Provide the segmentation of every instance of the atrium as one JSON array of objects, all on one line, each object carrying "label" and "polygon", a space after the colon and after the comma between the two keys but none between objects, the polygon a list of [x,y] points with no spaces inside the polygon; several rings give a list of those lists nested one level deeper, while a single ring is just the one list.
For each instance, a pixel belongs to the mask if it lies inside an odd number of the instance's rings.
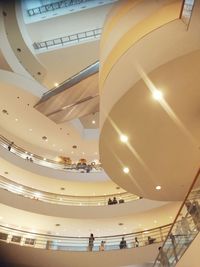
[{"label": "atrium", "polygon": [[199,267],[200,225],[200,85],[200,0],[1,0],[0,5],[0,267],[159,267]]}]

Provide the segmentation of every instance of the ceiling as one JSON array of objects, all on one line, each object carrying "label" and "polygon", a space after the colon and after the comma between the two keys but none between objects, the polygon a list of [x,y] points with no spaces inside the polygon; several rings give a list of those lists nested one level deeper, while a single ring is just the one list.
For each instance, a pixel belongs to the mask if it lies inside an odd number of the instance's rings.
[{"label": "ceiling", "polygon": [[[199,125],[199,102],[200,96],[198,87],[199,79],[198,75],[200,51],[200,35],[196,34],[200,27],[199,14],[200,6],[198,2],[194,9],[188,31],[182,20],[175,20],[149,33],[128,49],[115,64],[107,77],[101,92],[100,110],[101,114],[100,127],[102,128],[100,134],[100,157],[105,170],[112,179],[123,188],[137,194],[142,195],[147,198],[161,200],[172,200],[183,199],[199,167],[200,154],[199,145],[200,130]],[[164,97],[160,102],[153,99],[151,94],[156,90],[160,90]],[[128,135],[128,144],[120,143],[120,134]],[[124,174],[123,167],[129,167],[129,174]],[[161,191],[154,190],[158,185],[162,187]]]},{"label": "ceiling", "polygon": [[[126,216],[121,217],[89,219],[85,218],[80,219],[70,218],[52,217],[25,211],[17,209],[1,204],[0,203],[1,217],[0,224],[6,224],[11,227],[15,227],[20,226],[26,230],[31,230],[34,232],[40,232],[46,233],[50,232],[53,234],[57,233],[61,235],[72,236],[88,236],[92,232],[96,236],[123,234],[128,233],[154,228],[171,223],[175,217],[177,213],[180,206],[180,202],[175,202],[173,203],[165,204],[160,207],[151,209],[147,211]],[[55,226],[58,222],[60,225],[59,227]],[[119,223],[124,223],[120,226]]]},{"label": "ceiling", "polygon": [[[109,115],[109,119],[104,124],[101,132],[100,145],[101,162],[110,177],[123,188],[131,192],[147,198],[161,200],[177,200],[183,198],[192,182],[199,167],[200,152],[199,147],[199,138],[200,134],[199,121],[199,104],[200,96],[199,87],[200,79],[198,71],[200,67],[200,49],[194,52],[176,59],[160,67],[148,74],[148,80],[147,84],[142,80],[135,84],[116,104]],[[163,98],[160,102],[153,99],[150,83],[157,88],[162,88]],[[121,133],[128,135],[129,139],[127,144],[121,143],[119,139]],[[123,167],[128,166],[131,172],[127,175],[123,173]],[[159,185],[163,188],[159,191],[154,189]],[[110,140],[109,144],[106,140]]]},{"label": "ceiling", "polygon": [[[55,159],[58,155],[65,155],[71,157],[72,160],[78,160],[84,156],[86,159],[91,160],[98,158],[98,141],[96,137],[86,138],[82,135],[80,133],[74,125],[70,122],[57,125],[33,108],[38,100],[38,98],[18,87],[0,82],[0,101],[1,111],[5,108],[8,112],[8,116],[0,112],[0,126],[2,135],[15,142],[16,144],[29,151],[47,158]],[[46,142],[41,138],[45,135],[49,140]],[[72,148],[73,144],[77,146],[77,150]]]}]

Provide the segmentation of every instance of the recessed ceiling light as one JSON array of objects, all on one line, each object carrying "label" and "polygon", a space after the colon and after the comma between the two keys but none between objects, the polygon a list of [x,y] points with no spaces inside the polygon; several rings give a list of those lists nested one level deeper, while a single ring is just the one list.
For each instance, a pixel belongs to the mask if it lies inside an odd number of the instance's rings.
[{"label": "recessed ceiling light", "polygon": [[18,122],[18,118],[15,118],[15,121]]},{"label": "recessed ceiling light", "polygon": [[97,122],[94,120],[92,120],[92,124],[95,124]]},{"label": "recessed ceiling light", "polygon": [[154,90],[153,94],[153,98],[156,100],[158,100],[158,101],[162,99],[163,95],[161,91],[158,90]]},{"label": "recessed ceiling light", "polygon": [[159,185],[157,187],[156,185],[156,190],[161,190],[162,187]]},{"label": "recessed ceiling light", "polygon": [[157,220],[154,220],[154,223],[157,223]]},{"label": "recessed ceiling light", "polygon": [[47,141],[48,141],[48,140],[47,136],[43,136],[42,139],[42,140]]},{"label": "recessed ceiling light", "polygon": [[29,152],[25,151],[25,155],[26,154]]},{"label": "recessed ceiling light", "polygon": [[129,168],[128,167],[124,167],[123,170],[123,172],[127,174],[128,172],[129,174]]},{"label": "recessed ceiling light", "polygon": [[125,135],[121,135],[120,138],[121,142],[126,143],[128,141],[128,137]]},{"label": "recessed ceiling light", "polygon": [[83,156],[85,153],[86,152],[82,152]]},{"label": "recessed ceiling light", "polygon": [[54,86],[57,87],[58,87],[59,84],[58,83],[54,83]]},{"label": "recessed ceiling light", "polygon": [[30,127],[29,131],[32,132],[32,129]]},{"label": "recessed ceiling light", "polygon": [[43,158],[44,161],[46,161],[46,158]]},{"label": "recessed ceiling light", "polygon": [[71,154],[75,153],[73,152],[75,151],[71,151]]}]

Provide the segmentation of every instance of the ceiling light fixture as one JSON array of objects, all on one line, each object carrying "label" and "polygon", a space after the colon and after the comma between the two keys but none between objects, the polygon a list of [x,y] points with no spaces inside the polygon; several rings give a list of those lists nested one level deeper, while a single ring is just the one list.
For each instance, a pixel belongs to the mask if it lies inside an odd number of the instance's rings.
[{"label": "ceiling light fixture", "polygon": [[158,90],[154,90],[153,93],[153,98],[158,101],[162,99],[163,97],[163,96],[162,92]]},{"label": "ceiling light fixture", "polygon": [[129,168],[128,167],[124,167],[123,170],[124,173],[128,174],[129,172]]},{"label": "ceiling light fixture", "polygon": [[125,135],[121,135],[120,138],[121,142],[126,143],[128,141],[128,137]]},{"label": "ceiling light fixture", "polygon": [[54,86],[57,87],[58,87],[59,84],[58,83],[54,83]]},{"label": "ceiling light fixture", "polygon": [[15,121],[18,122],[18,118],[15,118]]},{"label": "ceiling light fixture", "polygon": [[32,129],[30,127],[29,131],[32,132]]},{"label": "ceiling light fixture", "polygon": [[94,120],[92,120],[92,124],[95,124],[97,122]]},{"label": "ceiling light fixture", "polygon": [[162,187],[159,185],[157,187],[156,185],[156,190],[161,190]]}]

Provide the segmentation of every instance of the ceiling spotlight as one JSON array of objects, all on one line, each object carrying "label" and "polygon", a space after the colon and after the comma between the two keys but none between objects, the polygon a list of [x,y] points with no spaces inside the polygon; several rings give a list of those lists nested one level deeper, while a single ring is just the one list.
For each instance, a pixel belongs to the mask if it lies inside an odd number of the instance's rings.
[{"label": "ceiling spotlight", "polygon": [[58,83],[54,83],[54,86],[57,87],[58,87],[59,84]]},{"label": "ceiling spotlight", "polygon": [[47,136],[43,136],[42,139],[42,140],[47,141],[48,141],[48,140]]},{"label": "ceiling spotlight", "polygon": [[128,137],[125,135],[121,135],[120,138],[121,142],[126,143],[128,141]]},{"label": "ceiling spotlight", "polygon": [[32,129],[30,127],[29,131],[32,132]]},{"label": "ceiling spotlight", "polygon": [[157,187],[156,185],[156,190],[161,190],[161,186],[159,184]]},{"label": "ceiling spotlight", "polygon": [[123,172],[127,174],[128,172],[129,174],[129,168],[128,167],[124,167],[123,170]]},{"label": "ceiling spotlight", "polygon": [[18,122],[18,118],[15,118],[15,121]]},{"label": "ceiling spotlight", "polygon": [[46,158],[43,158],[44,161],[46,161]]},{"label": "ceiling spotlight", "polygon": [[95,124],[97,122],[94,120],[92,120],[92,124]]},{"label": "ceiling spotlight", "polygon": [[160,100],[161,100],[163,96],[162,92],[158,90],[154,90],[153,93],[153,97],[154,99],[159,101]]}]

